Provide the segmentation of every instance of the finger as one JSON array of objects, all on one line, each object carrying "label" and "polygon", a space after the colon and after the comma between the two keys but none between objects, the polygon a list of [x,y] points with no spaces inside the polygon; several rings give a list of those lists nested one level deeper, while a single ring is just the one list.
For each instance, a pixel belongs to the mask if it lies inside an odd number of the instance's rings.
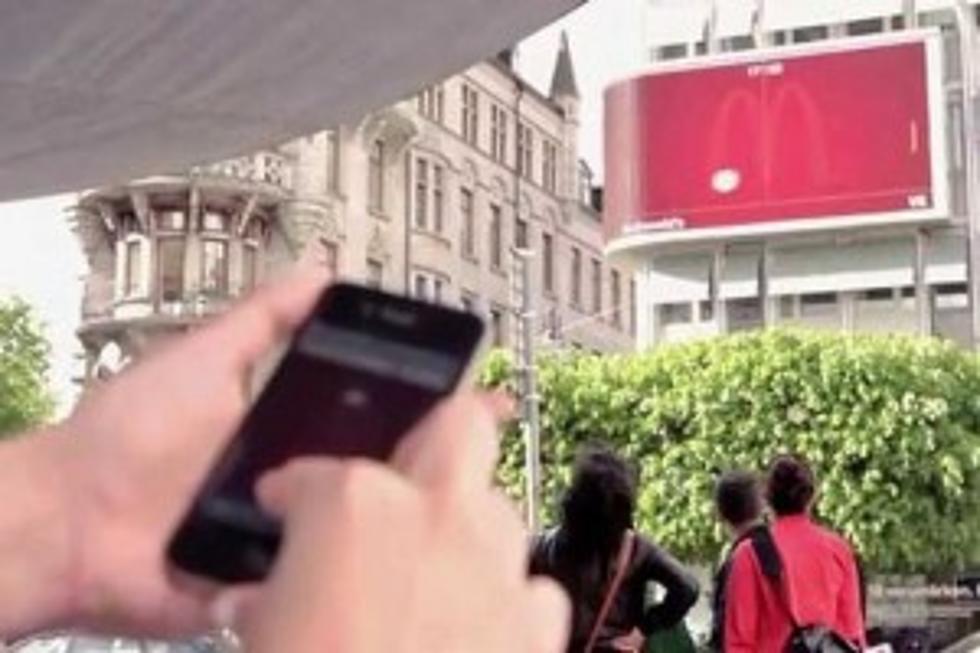
[{"label": "finger", "polygon": [[206,328],[198,332],[198,336],[208,349],[230,355],[235,369],[246,370],[271,349],[292,333],[303,321],[313,308],[317,300],[328,283],[328,276],[322,271],[303,268],[293,272],[283,279],[261,287],[245,300],[237,305]]},{"label": "finger", "polygon": [[482,394],[464,393],[443,402],[409,435],[398,449],[392,459],[393,466],[417,485],[431,490],[468,493],[472,490],[484,490],[490,485],[498,455],[497,422]]},{"label": "finger", "polygon": [[498,424],[503,424],[512,420],[516,417],[517,402],[514,396],[507,391],[498,389],[487,393],[483,395],[484,400]]},{"label": "finger", "polygon": [[560,653],[566,649],[571,623],[571,610],[568,598],[562,589],[550,579],[534,578],[529,581],[525,619],[529,640],[527,650],[537,653]]},{"label": "finger", "polygon": [[255,492],[261,506],[275,517],[285,519],[289,513],[291,508],[308,489],[311,484],[328,483],[332,480],[339,482],[343,471],[343,463],[325,458],[317,457],[306,457],[292,460],[284,466],[262,476],[256,485]]},{"label": "finger", "polygon": [[231,588],[220,593],[210,604],[209,611],[212,623],[214,627],[233,629],[238,628],[247,623],[257,604],[261,595],[261,587],[255,583]]}]

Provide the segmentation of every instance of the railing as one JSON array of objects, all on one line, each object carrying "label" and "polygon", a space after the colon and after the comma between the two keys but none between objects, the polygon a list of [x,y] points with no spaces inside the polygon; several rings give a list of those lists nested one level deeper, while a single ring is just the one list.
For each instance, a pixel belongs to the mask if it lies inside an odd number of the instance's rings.
[{"label": "railing", "polygon": [[282,154],[271,151],[261,151],[254,154],[240,157],[208,165],[192,168],[192,175],[199,176],[211,176],[224,177],[257,183],[267,184],[288,190],[291,184],[289,170],[285,158]]}]

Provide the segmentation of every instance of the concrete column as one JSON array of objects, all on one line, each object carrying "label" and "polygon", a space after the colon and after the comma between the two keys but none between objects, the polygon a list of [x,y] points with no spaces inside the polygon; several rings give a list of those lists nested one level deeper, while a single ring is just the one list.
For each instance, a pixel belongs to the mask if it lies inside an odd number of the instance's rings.
[{"label": "concrete column", "polygon": [[918,333],[923,336],[931,335],[932,329],[931,299],[926,277],[926,265],[928,260],[929,242],[929,234],[924,230],[917,230],[915,234],[915,256],[913,277],[915,286]]}]

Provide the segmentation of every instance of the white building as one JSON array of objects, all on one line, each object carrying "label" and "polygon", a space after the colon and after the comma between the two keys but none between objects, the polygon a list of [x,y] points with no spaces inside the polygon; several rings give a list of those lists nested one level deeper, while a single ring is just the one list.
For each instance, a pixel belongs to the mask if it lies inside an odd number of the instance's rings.
[{"label": "white building", "polygon": [[425,89],[416,96],[371,114],[358,123],[332,128],[265,151],[183,173],[148,178],[85,193],[77,204],[76,227],[90,267],[85,286],[81,339],[86,350],[87,378],[93,375],[101,357],[115,361],[135,358],[156,335],[185,328],[225,306],[264,277],[298,259],[311,258],[342,276],[474,310],[487,316],[495,344],[508,345],[511,338],[511,246],[534,250],[532,281],[538,308],[539,339],[599,351],[628,348],[635,317],[630,270],[609,266],[603,258],[599,194],[578,154],[578,92],[567,38],[562,41],[549,94],[537,91],[513,72],[508,52]]},{"label": "white building", "polygon": [[[931,180],[936,199],[928,219],[830,220],[824,227],[795,229],[789,219],[777,229],[685,230],[670,234],[622,231],[610,244],[611,250],[627,255],[640,270],[639,345],[646,346],[769,325],[792,324],[843,330],[916,332],[947,337],[968,346],[973,345],[968,256],[972,220],[968,209],[977,185],[967,192],[968,167],[975,166],[976,141],[967,135],[972,116],[965,110],[964,91],[977,85],[968,72],[977,66],[976,28],[980,12],[971,4],[949,0],[849,0],[812,2],[805,0],[649,0],[646,36],[650,65],[640,75],[700,68],[732,62],[767,61],[777,68],[748,70],[748,74],[782,74],[780,54],[793,52],[794,44],[825,45],[831,50],[858,46],[852,44],[899,39],[915,30],[934,30],[939,43],[937,95],[929,108],[935,131],[930,134],[942,177]],[[620,153],[607,134],[606,207],[614,202],[612,185],[627,183],[614,177],[609,158]],[[721,170],[714,180],[720,193],[741,182],[733,171]],[[625,220],[648,221],[654,218],[672,228],[669,215],[626,215]],[[923,199],[910,197],[910,206]]]}]

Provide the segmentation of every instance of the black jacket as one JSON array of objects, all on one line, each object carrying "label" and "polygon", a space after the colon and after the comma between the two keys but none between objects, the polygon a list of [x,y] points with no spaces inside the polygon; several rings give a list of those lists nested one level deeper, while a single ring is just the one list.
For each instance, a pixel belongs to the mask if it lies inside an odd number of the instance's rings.
[{"label": "black jacket", "polygon": [[[648,635],[658,630],[669,628],[680,622],[697,600],[699,589],[696,579],[674,558],[644,537],[637,535],[633,555],[622,584],[600,634],[597,651],[610,650],[602,645],[629,632],[635,627]],[[530,569],[532,574],[548,576],[556,580],[570,596],[573,608],[572,631],[567,653],[581,653],[584,649],[603,601],[617,552],[607,561],[577,559],[560,528],[535,537],[533,542]],[[647,599],[649,583],[657,583],[667,591],[662,602],[651,605]]]},{"label": "black jacket", "polygon": [[765,525],[761,524],[753,527],[738,537],[729,548],[724,559],[716,573],[713,580],[712,599],[712,618],[709,644],[710,650],[720,652],[724,650],[724,644],[723,640],[725,624],[725,590],[732,563],[732,555],[740,543],[751,536],[760,529],[766,529]]}]

